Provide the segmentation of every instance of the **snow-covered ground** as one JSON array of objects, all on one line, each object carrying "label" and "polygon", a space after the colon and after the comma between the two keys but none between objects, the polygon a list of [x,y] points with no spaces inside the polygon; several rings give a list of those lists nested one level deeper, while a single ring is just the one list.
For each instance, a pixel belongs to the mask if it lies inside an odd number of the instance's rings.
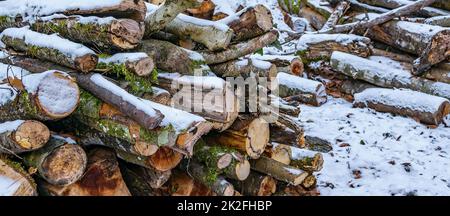
[{"label": "snow-covered ground", "polygon": [[450,129],[442,125],[435,129],[431,129],[409,118],[394,116],[390,114],[380,113],[370,109],[352,108],[352,104],[342,99],[329,98],[328,102],[320,107],[301,106],[300,120],[304,125],[306,135],[317,136],[326,139],[334,144],[332,152],[324,154],[324,167],[318,175],[318,186],[322,195],[450,195]]}]

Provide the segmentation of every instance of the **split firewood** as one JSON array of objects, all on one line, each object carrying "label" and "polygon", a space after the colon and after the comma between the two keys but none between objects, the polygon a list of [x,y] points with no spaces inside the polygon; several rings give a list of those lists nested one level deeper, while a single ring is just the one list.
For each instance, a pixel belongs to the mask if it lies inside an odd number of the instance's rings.
[{"label": "split firewood", "polygon": [[270,79],[274,79],[277,74],[277,67],[273,64],[267,61],[249,58],[242,58],[244,59],[239,59],[226,62],[210,66],[212,71],[218,76],[225,78],[228,77],[237,77],[241,76],[244,78],[253,77],[251,76],[262,77],[266,77]]},{"label": "split firewood", "polygon": [[333,148],[331,143],[326,140],[317,137],[311,136],[305,136],[305,148],[309,150],[323,153],[327,153],[331,151],[332,151]]},{"label": "split firewood", "polygon": [[69,185],[77,181],[82,177],[87,165],[87,157],[85,151],[74,141],[72,139],[54,135],[52,135],[49,142],[43,147],[35,151],[25,154],[23,158],[26,165],[32,169],[36,170],[40,177],[41,177],[51,184],[56,185]]},{"label": "split firewood", "polygon": [[0,123],[0,153],[11,154],[16,154],[36,150],[42,147],[49,141],[50,137],[50,133],[49,129],[45,125],[40,122],[32,120],[25,121],[23,120],[17,120],[15,121],[11,121]]},{"label": "split firewood", "polygon": [[[365,81],[378,86],[388,88],[405,88],[445,98],[450,99],[450,84],[435,82],[426,79],[412,76],[409,71],[386,67],[385,64],[380,63],[348,54],[336,51],[333,54],[331,58],[331,65],[334,70],[353,78]],[[439,85],[439,88],[434,87]]]},{"label": "split firewood", "polygon": [[245,116],[241,116],[235,121],[231,127],[221,133],[210,134],[206,141],[209,143],[216,143],[220,145],[227,146],[238,150],[245,153],[250,157],[255,159],[259,157],[263,152],[265,148],[269,141],[270,132],[269,131],[269,124],[262,118],[256,118],[252,116],[247,115]]},{"label": "split firewood", "polygon": [[161,172],[165,172],[175,168],[179,165],[183,158],[183,154],[180,153],[170,148],[166,147],[160,147],[156,152],[156,153],[150,156],[140,156],[128,153],[120,150],[116,150],[118,157],[127,162],[137,165],[150,169],[155,169]]},{"label": "split firewood", "polygon": [[365,37],[349,34],[304,34],[299,40],[296,49],[298,50],[297,53],[303,60],[312,61],[324,60],[328,60],[333,52],[334,51],[340,51],[350,53],[359,56],[364,57],[368,57],[372,52],[371,40]]},{"label": "split firewood", "polygon": [[224,51],[216,52],[204,51],[200,52],[204,58],[207,64],[214,64],[223,63],[228,61],[233,60],[246,55],[254,53],[256,51],[273,43],[277,40],[278,36],[278,31],[272,30],[260,36],[247,41],[241,42],[237,44],[231,45]]},{"label": "split firewood", "polygon": [[252,169],[259,172],[269,175],[277,179],[294,185],[298,185],[302,183],[308,175],[308,173],[291,166],[289,166],[264,156],[262,156],[258,159],[250,161]]},{"label": "split firewood", "polygon": [[273,64],[277,67],[277,71],[292,74],[298,76],[302,76],[304,72],[304,65],[301,59],[297,56],[292,56],[270,55],[256,55],[251,55],[251,59],[255,59],[263,61],[267,61]]},{"label": "split firewood", "polygon": [[0,180],[3,182],[0,186],[0,196],[36,196],[38,195],[35,183],[33,179],[23,168],[20,163],[15,162],[0,154]]},{"label": "split firewood", "polygon": [[159,31],[163,29],[177,17],[177,15],[181,13],[187,9],[199,6],[202,1],[198,0],[166,0],[163,5],[159,7],[153,4],[145,3],[146,13],[145,20],[144,19],[145,27],[145,37],[149,37],[152,34]]},{"label": "split firewood", "polygon": [[234,196],[234,186],[224,178],[217,173],[208,169],[200,164],[194,161],[190,160],[191,161],[184,161],[181,165],[181,169],[185,171],[196,180],[208,187],[219,196]]},{"label": "split firewood", "polygon": [[239,102],[230,84],[221,78],[215,77],[183,76],[176,73],[160,73],[158,76],[159,86],[168,91],[173,95],[172,100],[172,106],[185,111],[201,116],[212,123],[214,129],[221,131],[225,130],[231,126],[239,114]]},{"label": "split firewood", "polygon": [[443,27],[450,27],[450,15],[445,15],[447,16],[440,16],[429,18],[425,20],[424,21],[425,24],[431,25],[435,25]]},{"label": "split firewood", "polygon": [[404,116],[408,116],[428,125],[439,125],[448,114],[450,114],[450,103],[447,99],[409,90],[401,90],[397,89],[395,90],[375,88],[371,88],[355,95],[354,107],[368,107],[381,112],[388,112]]},{"label": "split firewood", "polygon": [[188,75],[191,75],[198,70],[202,72],[206,66],[203,57],[196,52],[185,49],[181,47],[175,45],[169,42],[151,39],[147,40],[143,40],[141,46],[137,50],[141,52],[147,53],[150,57],[154,59],[156,68],[168,72],[175,72]]},{"label": "split firewood", "polygon": [[46,34],[52,34],[56,33],[60,36],[71,40],[75,42],[79,42],[90,46],[99,51],[122,50],[128,50],[136,47],[143,37],[144,31],[144,26],[141,24],[131,19],[117,19],[110,17],[106,18],[94,17],[71,16],[67,17],[63,15],[56,15],[42,18],[30,25],[32,30]]},{"label": "split firewood", "polygon": [[272,177],[268,175],[263,175],[257,172],[252,171],[248,177],[248,178],[243,181],[239,182],[237,182],[234,184],[237,190],[238,191],[247,196],[270,196],[274,193],[276,192],[276,187],[277,181]]},{"label": "split firewood", "polygon": [[131,195],[122,177],[117,159],[114,152],[108,149],[96,148],[97,149],[90,150],[88,154],[88,160],[86,170],[81,179],[72,184],[63,186],[53,185],[43,181],[38,183],[41,194],[53,196],[129,196]]},{"label": "split firewood", "polygon": [[154,189],[159,189],[168,181],[171,176],[172,170],[163,171],[159,171],[153,168],[147,168],[127,163],[128,164],[121,163],[120,166],[123,178],[127,185],[130,191],[133,196],[153,196],[158,190]]},{"label": "split firewood", "polygon": [[338,24],[339,20],[346,12],[349,7],[350,6],[348,2],[344,1],[340,1],[336,6],[334,10],[331,14],[326,22],[321,29],[321,30],[330,29],[334,27],[334,26]]},{"label": "split firewood", "polygon": [[305,139],[303,129],[299,131],[295,131],[288,127],[280,123],[273,123],[275,124],[270,124],[270,140],[271,142],[282,143],[287,145],[296,146],[303,148],[305,145]]},{"label": "split firewood", "polygon": [[327,101],[327,97],[324,85],[322,83],[292,75],[280,72],[277,76],[278,90],[279,96],[289,102],[292,100],[297,100],[297,101],[315,106],[319,106],[323,104]]},{"label": "split firewood", "polygon": [[55,34],[49,35],[38,33],[30,30],[26,27],[21,28],[10,28],[3,31],[1,35],[1,40],[6,46],[18,51],[24,52],[28,55],[36,58],[50,61],[83,72],[88,72],[93,70],[97,64],[98,58],[93,51],[83,45],[75,43],[60,37]]},{"label": "split firewood", "polygon": [[171,196],[212,196],[214,193],[211,189],[199,182],[194,179],[184,172],[179,171],[175,170],[174,173],[171,178],[169,184],[169,191],[171,191]]},{"label": "split firewood", "polygon": [[22,77],[17,77],[13,79],[9,78],[9,84],[1,84],[0,93],[0,120],[4,121],[20,119],[33,119],[45,121],[50,120],[56,120],[64,118],[68,116],[76,109],[80,97],[79,89],[74,79],[65,73],[56,71],[50,71],[39,74],[33,74]]},{"label": "split firewood", "polygon": [[424,75],[425,78],[439,82],[450,84],[450,63],[448,62],[443,62],[433,67],[427,72]]}]

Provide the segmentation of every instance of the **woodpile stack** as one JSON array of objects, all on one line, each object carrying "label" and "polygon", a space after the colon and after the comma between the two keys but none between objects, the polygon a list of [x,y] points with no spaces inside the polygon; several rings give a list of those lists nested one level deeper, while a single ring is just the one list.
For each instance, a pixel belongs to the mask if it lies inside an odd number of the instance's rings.
[{"label": "woodpile stack", "polygon": [[[301,104],[320,106],[327,102],[329,95],[354,100],[354,107],[368,107],[378,111],[408,116],[428,125],[438,126],[450,112],[450,89],[448,63],[450,59],[450,31],[447,27],[448,4],[438,0],[399,1],[319,1],[279,1],[279,9],[283,11],[285,24],[293,26],[293,21],[304,17],[305,30],[288,32],[284,42],[296,41],[295,55],[267,53],[264,48],[280,46],[280,35],[286,33],[278,30],[271,9],[264,5],[242,5],[232,14],[216,13],[214,1],[192,0],[105,0],[93,2],[62,0],[55,5],[40,1],[31,1],[18,7],[8,6],[8,1],[0,2],[0,83],[0,182],[14,182],[6,189],[0,187],[0,195],[103,196],[161,196],[168,195],[199,196],[216,195],[223,196],[318,195],[316,173],[322,170],[324,162],[322,154],[332,150],[332,144],[323,139],[306,135],[298,118]],[[261,81],[255,82],[255,89],[235,87],[227,78],[264,80],[278,85],[271,89]],[[254,91],[263,92],[268,98],[257,100],[248,95]]]}]

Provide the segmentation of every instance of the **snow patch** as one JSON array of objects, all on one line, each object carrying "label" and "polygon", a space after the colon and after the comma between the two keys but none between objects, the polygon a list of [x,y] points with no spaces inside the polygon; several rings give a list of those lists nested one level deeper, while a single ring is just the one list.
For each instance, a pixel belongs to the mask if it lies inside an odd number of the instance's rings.
[{"label": "snow patch", "polygon": [[2,133],[15,131],[20,125],[24,123],[24,121],[22,120],[16,120],[14,121],[9,121],[1,123],[0,124],[0,134]]},{"label": "snow patch", "polygon": [[11,179],[6,176],[0,175],[0,196],[10,196],[14,195],[14,194],[20,186],[21,185],[20,181],[15,180]]}]

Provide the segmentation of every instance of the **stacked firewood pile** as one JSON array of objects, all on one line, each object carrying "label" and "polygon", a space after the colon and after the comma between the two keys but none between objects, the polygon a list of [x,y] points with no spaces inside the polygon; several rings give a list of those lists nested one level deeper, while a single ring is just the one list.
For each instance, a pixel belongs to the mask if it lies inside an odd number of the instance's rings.
[{"label": "stacked firewood pile", "polygon": [[[319,82],[299,77],[303,72],[303,64],[299,57],[262,55],[258,58],[251,54],[277,42],[279,34],[275,29],[270,10],[263,5],[241,7],[234,16],[212,13],[214,7],[210,1],[190,0],[167,0],[160,4],[138,0],[64,1],[53,2],[26,0],[13,3],[9,1],[0,2],[0,39],[2,48],[0,60],[0,195],[54,195],[58,196],[79,195],[227,195],[292,195],[292,191],[304,195],[317,195],[315,173],[322,169],[323,159],[319,151],[330,150],[330,144],[317,138],[304,136],[302,127],[296,119],[301,111],[293,104],[301,102],[319,105],[326,101],[325,86]],[[269,96],[270,106],[280,111],[252,112],[240,109],[249,102],[249,98],[237,93],[232,85],[225,81],[225,77],[262,77],[272,81],[279,80],[282,97],[296,96],[286,101],[260,86]],[[277,116],[277,121],[269,122],[263,117],[268,113]],[[182,99],[184,107],[171,106]],[[212,104],[205,104],[205,98],[215,99]],[[183,86],[191,87],[187,92]]]}]

